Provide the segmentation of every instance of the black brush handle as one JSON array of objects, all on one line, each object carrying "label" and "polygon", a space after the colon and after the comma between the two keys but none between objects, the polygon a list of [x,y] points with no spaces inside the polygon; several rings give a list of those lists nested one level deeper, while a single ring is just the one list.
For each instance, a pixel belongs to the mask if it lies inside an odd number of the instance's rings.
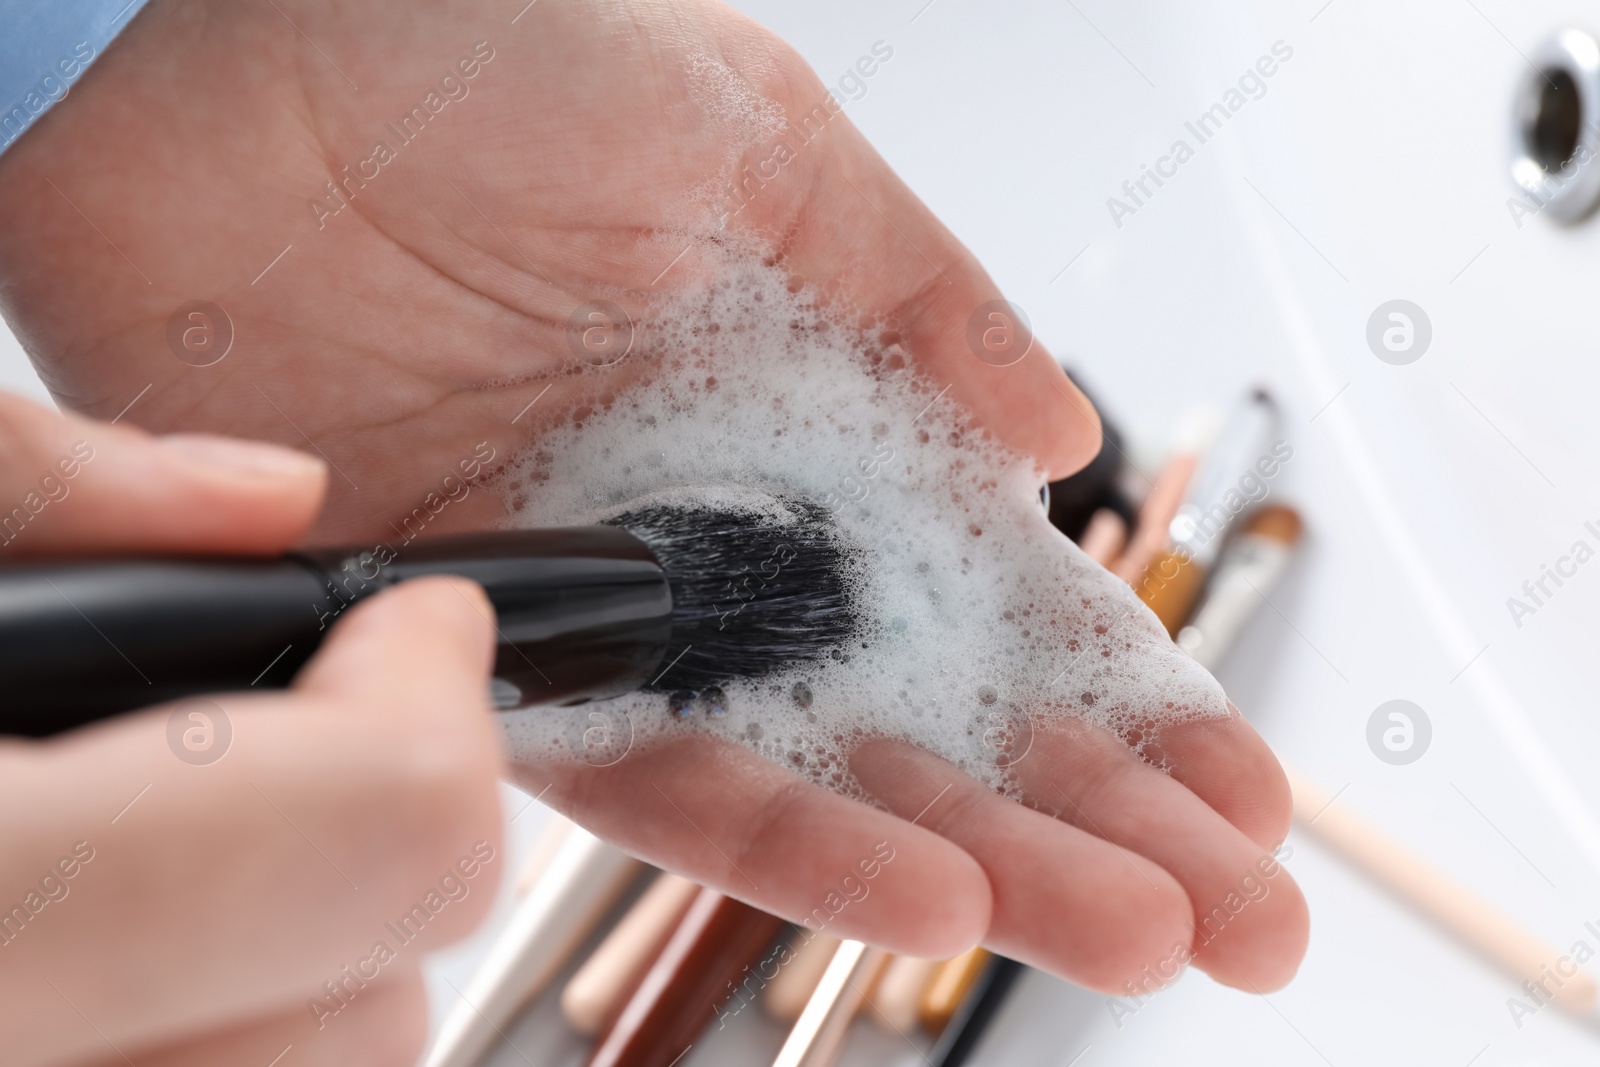
[{"label": "black brush handle", "polygon": [[962,1067],[974,1052],[1012,991],[1013,987],[1025,968],[1022,964],[1009,958],[996,956],[990,963],[965,1001],[945,1029],[926,1061],[932,1067]]},{"label": "black brush handle", "polygon": [[397,582],[430,575],[459,575],[482,584],[497,611],[496,700],[503,706],[571,704],[625,693],[648,683],[659,668],[672,630],[672,599],[666,575],[643,541],[616,527],[578,527],[471,534],[368,549],[319,549],[271,560],[144,559],[30,563],[0,567],[0,735],[45,736],[131,709],[201,693],[286,686],[347,607]]}]

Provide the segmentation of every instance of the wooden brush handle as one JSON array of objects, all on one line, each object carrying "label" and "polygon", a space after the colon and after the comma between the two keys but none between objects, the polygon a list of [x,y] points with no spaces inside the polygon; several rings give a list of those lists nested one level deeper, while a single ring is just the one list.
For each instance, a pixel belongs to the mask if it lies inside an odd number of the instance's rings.
[{"label": "wooden brush handle", "polygon": [[587,1067],[671,1067],[697,1039],[704,1028],[715,1021],[717,1010],[729,997],[731,988],[744,978],[745,971],[776,938],[785,922],[711,889],[700,890],[683,919],[610,1028],[596,1044]]}]

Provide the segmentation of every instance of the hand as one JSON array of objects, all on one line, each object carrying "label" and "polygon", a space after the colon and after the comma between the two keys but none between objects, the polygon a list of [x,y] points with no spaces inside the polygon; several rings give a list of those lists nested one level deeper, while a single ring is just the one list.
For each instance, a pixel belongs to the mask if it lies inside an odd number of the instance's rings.
[{"label": "hand", "polygon": [[[295,1064],[346,1065],[408,1063],[422,1048],[427,1016],[418,969],[424,954],[463,936],[478,923],[501,882],[498,736],[485,706],[493,613],[476,585],[438,580],[416,583],[351,608],[288,693],[244,693],[157,707],[44,742],[0,741],[0,969],[0,1039],[7,1064],[124,1063],[123,1052],[145,1067],[232,1062],[266,1064],[292,1043]],[[141,431],[58,414],[0,393],[0,497],[10,517],[0,562],[63,552],[277,553],[301,536],[317,511],[326,481],[321,462],[278,447],[199,436],[153,438]],[[384,924],[398,922],[432,890],[443,905],[406,945]],[[344,983],[345,1004],[328,996],[326,981]],[[168,719],[195,733],[174,743]],[[373,958],[380,939],[394,956]],[[11,506],[30,516],[19,527]]]},{"label": "hand", "polygon": [[[567,348],[568,316],[595,295],[613,295],[632,314],[660,293],[699,283],[710,266],[692,246],[680,261],[656,234],[716,231],[715,208],[685,213],[692,189],[732,185],[740,167],[727,124],[708,119],[686,72],[697,54],[797,122],[828,94],[793,51],[747,20],[715,4],[555,0],[466,4],[250,4],[154,2],[66,100],[0,162],[0,297],[51,388],[70,405],[109,416],[154,382],[127,417],[152,428],[209,429],[315,449],[337,466],[316,540],[382,538],[483,441],[507,456],[640,370],[637,360],[591,374]],[[523,767],[522,780],[582,822],[640,855],[795,919],[811,913],[882,840],[896,850],[866,899],[842,909],[829,930],[922,955],[952,954],[979,939],[1056,973],[1112,993],[1173,953],[1287,830],[1288,788],[1269,751],[1237,715],[1230,722],[1172,730],[1164,740],[1174,774],[1161,776],[1107,736],[1040,738],[1028,808],[997,799],[925,754],[880,746],[858,753],[853,768],[888,810],[871,809],[810,787],[739,749],[662,748],[611,768]],[[1094,412],[1042,349],[1006,369],[976,361],[964,344],[968,314],[999,293],[976,262],[893,174],[842,114],[726,225],[771,241],[798,282],[826,284],[840,301],[898,324],[900,342],[988,429],[1059,476],[1084,464],[1100,440]],[[1287,873],[1202,950],[1197,963],[1227,983],[1270,990],[1292,975],[1306,942],[1305,906]],[[163,331],[179,303],[201,296],[225,307],[237,332],[232,353],[201,369],[173,359]],[[477,492],[443,510],[430,531],[485,524],[501,518],[505,501]],[[370,176],[334,216],[325,184],[347,165]],[[437,89],[437,112],[405,143],[388,128]],[[368,166],[382,137],[394,158]]]}]

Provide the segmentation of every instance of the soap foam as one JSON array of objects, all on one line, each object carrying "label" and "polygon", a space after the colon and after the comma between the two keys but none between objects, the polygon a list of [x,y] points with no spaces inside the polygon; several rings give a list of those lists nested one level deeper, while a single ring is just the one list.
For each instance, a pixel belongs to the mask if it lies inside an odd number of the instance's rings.
[{"label": "soap foam", "polygon": [[671,714],[668,694],[643,692],[583,707],[512,712],[504,717],[514,759],[612,761],[606,730],[597,750],[592,724],[628,722],[633,750],[698,732],[732,740],[830,789],[860,795],[846,762],[863,738],[890,737],[916,742],[1003,793],[1017,794],[1015,769],[1040,725],[1067,714],[1109,729],[1139,750],[1165,722],[1227,715],[1225,695],[1211,676],[1174,646],[1155,617],[1130,591],[1051,526],[1040,503],[1038,466],[977,429],[964,411],[912,366],[908,353],[832,310],[815,290],[790,291],[784,271],[722,245],[701,251],[721,262],[714,283],[674,298],[637,326],[633,385],[547,433],[515,463],[509,484],[517,526],[600,522],[649,501],[761,511],[775,498],[805,498],[830,511],[853,562],[847,576],[860,622],[859,638],[816,661],[780,668],[768,677],[727,681],[720,701],[701,701],[685,719]]}]

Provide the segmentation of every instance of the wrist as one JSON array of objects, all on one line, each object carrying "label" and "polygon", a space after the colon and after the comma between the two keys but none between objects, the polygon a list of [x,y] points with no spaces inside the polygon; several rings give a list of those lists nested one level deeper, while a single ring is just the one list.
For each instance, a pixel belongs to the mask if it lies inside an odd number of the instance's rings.
[{"label": "wrist", "polygon": [[[247,173],[268,165],[247,143],[262,131],[260,115],[267,101],[226,57],[245,55],[257,70],[282,63],[282,36],[272,24],[233,16],[223,3],[178,4],[137,0],[138,19],[123,15],[121,33],[80,68],[68,90],[0,155],[0,309],[59,401],[84,412],[110,419],[167,368],[161,360],[149,365],[133,354],[165,352],[165,322],[177,306],[211,289],[225,266],[212,253],[238,236],[225,215],[250,216],[241,196],[222,206],[213,194],[239,179],[218,171],[216,146],[225,136],[237,142],[230,162]],[[174,186],[193,190],[182,199],[169,195]],[[286,34],[293,29],[273,15]]]}]

